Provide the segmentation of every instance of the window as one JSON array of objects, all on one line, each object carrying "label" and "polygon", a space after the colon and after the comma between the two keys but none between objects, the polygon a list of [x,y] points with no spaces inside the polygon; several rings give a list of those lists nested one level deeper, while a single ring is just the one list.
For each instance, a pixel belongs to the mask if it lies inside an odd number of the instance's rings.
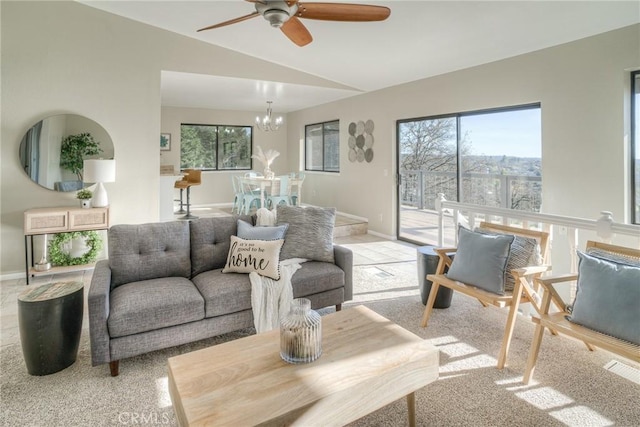
[{"label": "window", "polygon": [[632,195],[632,222],[636,224],[640,224],[640,71],[631,72],[631,148],[631,173],[632,177],[631,181]]},{"label": "window", "polygon": [[333,121],[305,126],[305,170],[312,171],[339,172],[340,168],[339,141],[339,121]]},{"label": "window", "polygon": [[435,209],[435,201],[439,193],[443,193],[446,199],[481,205],[539,212],[541,204],[542,181],[541,172],[541,127],[540,104],[406,120],[398,122],[398,168],[401,176],[400,205],[415,207],[419,209]]},{"label": "window", "polygon": [[189,124],[181,124],[181,156],[180,165],[181,169],[191,168],[205,170],[250,170],[252,166],[252,126],[236,126]]}]

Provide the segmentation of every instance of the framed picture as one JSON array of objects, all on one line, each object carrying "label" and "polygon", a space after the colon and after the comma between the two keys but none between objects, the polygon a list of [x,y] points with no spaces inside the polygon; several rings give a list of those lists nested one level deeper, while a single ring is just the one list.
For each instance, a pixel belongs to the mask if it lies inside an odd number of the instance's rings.
[{"label": "framed picture", "polygon": [[161,133],[160,144],[160,150],[163,151],[170,151],[171,147],[171,134],[169,133]]}]

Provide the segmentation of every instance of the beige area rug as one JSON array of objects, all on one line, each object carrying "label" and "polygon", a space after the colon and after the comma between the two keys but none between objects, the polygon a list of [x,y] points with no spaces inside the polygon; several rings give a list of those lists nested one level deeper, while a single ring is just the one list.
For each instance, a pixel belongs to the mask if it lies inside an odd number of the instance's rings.
[{"label": "beige area rug", "polygon": [[[355,267],[354,276],[356,285],[354,299],[344,309],[355,304],[364,304],[440,348],[440,379],[416,393],[417,423],[425,426],[640,426],[640,386],[602,368],[614,356],[604,351],[589,352],[583,344],[564,337],[545,336],[534,380],[529,386],[522,385],[521,378],[534,327],[527,319],[518,319],[508,365],[502,372],[495,368],[506,312],[492,308],[483,308],[477,301],[455,294],[451,307],[435,311],[427,329],[421,329],[419,323],[423,309],[417,287],[415,262]],[[108,366],[91,367],[88,330],[86,324],[81,339],[81,346],[76,363],[63,371],[43,377],[28,376],[19,344],[7,346],[1,352],[1,426],[69,426],[176,425],[167,386],[166,358],[254,333],[251,329],[195,343],[122,360],[120,377],[110,378]],[[353,426],[407,426],[406,402],[402,399],[355,422]],[[325,314],[334,310],[324,309]]]}]

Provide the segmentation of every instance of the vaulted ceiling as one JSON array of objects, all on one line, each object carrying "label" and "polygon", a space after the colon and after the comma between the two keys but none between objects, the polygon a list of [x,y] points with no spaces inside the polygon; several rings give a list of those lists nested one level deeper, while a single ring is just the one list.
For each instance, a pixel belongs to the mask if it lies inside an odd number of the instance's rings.
[{"label": "vaulted ceiling", "polygon": [[163,74],[163,105],[238,110],[264,110],[266,100],[274,100],[274,112],[288,112],[354,95],[494,61],[568,42],[640,22],[640,1],[379,1],[363,2],[352,0],[347,2],[388,6],[391,10],[390,18],[380,22],[335,22],[305,19],[301,20],[313,36],[313,42],[300,48],[260,16],[227,26],[207,31],[196,32],[200,28],[255,12],[254,4],[247,1],[89,1],[81,3],[121,16],[330,80],[342,85],[348,89],[330,89],[280,82],[188,74],[171,70]]}]

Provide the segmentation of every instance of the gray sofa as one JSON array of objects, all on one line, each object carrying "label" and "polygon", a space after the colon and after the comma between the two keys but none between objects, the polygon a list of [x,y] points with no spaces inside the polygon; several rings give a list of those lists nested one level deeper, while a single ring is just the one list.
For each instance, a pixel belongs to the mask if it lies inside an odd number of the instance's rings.
[{"label": "gray sofa", "polygon": [[[175,346],[253,326],[253,316],[251,306],[251,286],[248,274],[222,273],[230,247],[230,236],[236,234],[238,218],[252,223],[250,216],[202,218],[194,221],[179,221],[133,225],[113,225],[108,232],[109,259],[97,262],[91,281],[88,298],[92,362],[93,366],[109,363],[112,377],[118,375],[119,360],[164,348]],[[334,262],[305,261],[292,277],[293,297],[310,299],[314,309],[335,305],[339,311],[343,302],[352,299],[352,251],[336,244],[333,248]]]}]

